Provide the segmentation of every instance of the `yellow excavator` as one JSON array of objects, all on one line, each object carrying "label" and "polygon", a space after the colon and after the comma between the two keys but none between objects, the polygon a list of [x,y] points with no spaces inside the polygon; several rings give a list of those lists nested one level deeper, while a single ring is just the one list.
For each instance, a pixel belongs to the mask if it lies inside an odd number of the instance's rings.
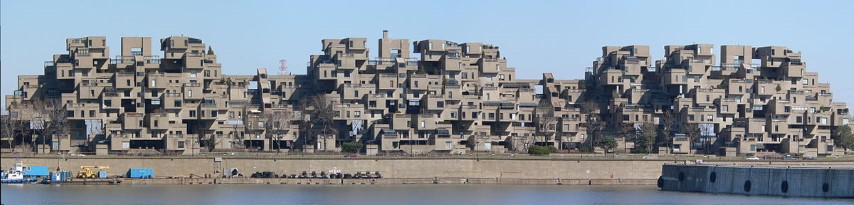
[{"label": "yellow excavator", "polygon": [[99,177],[99,171],[104,170],[109,170],[109,166],[81,166],[81,171],[78,173],[77,178],[90,178],[94,179]]}]

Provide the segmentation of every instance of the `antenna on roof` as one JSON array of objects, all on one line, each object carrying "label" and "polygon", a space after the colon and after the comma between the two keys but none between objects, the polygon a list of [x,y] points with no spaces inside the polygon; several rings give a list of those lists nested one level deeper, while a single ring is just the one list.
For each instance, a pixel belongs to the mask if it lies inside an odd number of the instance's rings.
[{"label": "antenna on roof", "polygon": [[286,59],[282,59],[278,62],[280,63],[279,68],[279,75],[285,75],[287,74],[288,64],[287,66],[287,61]]}]

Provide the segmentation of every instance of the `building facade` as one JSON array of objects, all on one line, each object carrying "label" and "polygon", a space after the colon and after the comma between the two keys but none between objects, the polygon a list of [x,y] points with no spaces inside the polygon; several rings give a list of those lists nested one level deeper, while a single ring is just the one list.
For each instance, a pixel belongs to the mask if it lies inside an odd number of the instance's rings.
[{"label": "building facade", "polygon": [[[10,118],[21,122],[12,135],[2,137],[4,149],[18,147],[22,150],[48,150],[43,152],[90,152],[96,150],[115,153],[146,152],[188,154],[210,151],[248,150],[266,152],[298,151],[313,152],[337,152],[344,142],[361,142],[367,153],[458,154],[469,152],[525,152],[531,145],[554,146],[560,150],[577,151],[585,147],[596,147],[602,139],[613,137],[619,141],[618,152],[634,148],[637,143],[653,146],[665,153],[688,153],[692,152],[750,154],[769,152],[820,155],[840,154],[829,137],[835,126],[847,126],[850,118],[846,104],[833,102],[829,84],[818,83],[818,73],[808,72],[800,54],[783,47],[721,46],[720,63],[716,62],[713,45],[666,45],[664,60],[652,60],[648,46],[603,47],[601,56],[586,71],[586,79],[560,80],[545,72],[540,79],[520,79],[496,46],[477,42],[461,43],[432,39],[411,42],[407,39],[390,38],[385,30],[378,42],[377,57],[370,56],[366,38],[322,39],[321,54],[310,56],[305,75],[271,75],[263,68],[250,75],[224,75],[213,50],[197,38],[174,36],[159,40],[162,56],[154,55],[150,37],[122,37],[120,54],[111,58],[105,36],[66,39],[67,53],[54,55],[52,60],[45,62],[44,74],[19,76],[19,85],[14,94],[5,98]],[[654,142],[640,142],[644,125],[658,129]]]}]

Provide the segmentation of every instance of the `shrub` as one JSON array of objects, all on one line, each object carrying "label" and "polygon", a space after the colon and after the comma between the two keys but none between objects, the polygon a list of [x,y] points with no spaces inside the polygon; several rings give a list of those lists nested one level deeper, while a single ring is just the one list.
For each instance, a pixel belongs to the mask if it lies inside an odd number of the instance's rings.
[{"label": "shrub", "polygon": [[358,142],[344,142],[342,145],[342,152],[349,153],[359,153],[362,147],[362,144]]},{"label": "shrub", "polygon": [[545,146],[531,145],[528,150],[528,154],[535,155],[546,155],[557,152],[557,148],[556,148],[553,146]]}]

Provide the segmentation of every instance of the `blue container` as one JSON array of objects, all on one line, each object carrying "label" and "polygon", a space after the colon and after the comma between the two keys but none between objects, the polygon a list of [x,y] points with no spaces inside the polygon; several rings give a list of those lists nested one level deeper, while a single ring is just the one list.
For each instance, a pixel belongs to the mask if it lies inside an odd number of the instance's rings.
[{"label": "blue container", "polygon": [[107,171],[105,170],[100,170],[99,173],[99,178],[103,179],[107,178]]},{"label": "blue container", "polygon": [[57,182],[61,182],[63,181],[62,172],[50,172],[50,182],[54,183]]},{"label": "blue container", "polygon": [[154,170],[151,168],[130,168],[128,171],[127,176],[130,178],[153,178],[154,176]]},{"label": "blue container", "polygon": [[72,178],[71,173],[70,171],[61,171],[63,172],[59,172],[60,180],[62,181],[66,181]]},{"label": "blue container", "polygon": [[26,177],[46,177],[50,176],[49,167],[47,166],[25,166],[23,169],[25,178]]}]

